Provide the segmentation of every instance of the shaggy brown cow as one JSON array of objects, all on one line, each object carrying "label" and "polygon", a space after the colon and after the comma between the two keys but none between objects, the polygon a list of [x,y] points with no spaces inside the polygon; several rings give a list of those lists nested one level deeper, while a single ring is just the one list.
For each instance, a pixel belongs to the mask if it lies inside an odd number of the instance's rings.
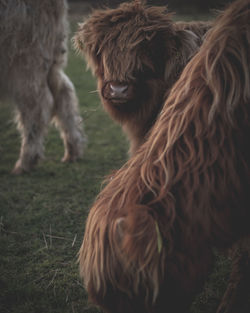
[{"label": "shaggy brown cow", "polygon": [[0,97],[8,96],[17,105],[16,120],[22,139],[20,155],[13,172],[19,174],[32,168],[43,155],[43,142],[49,123],[53,119],[58,127],[64,142],[65,150],[63,161],[70,161],[74,160],[82,155],[85,139],[83,133],[81,119],[78,110],[78,103],[73,84],[63,71],[67,58],[67,35],[68,31],[67,14],[67,5],[66,0],[45,0],[41,1],[19,0],[8,1],[0,0]]},{"label": "shaggy brown cow", "polygon": [[[213,263],[212,248],[227,249],[238,240],[250,235],[250,152],[249,145],[250,123],[250,0],[239,0],[231,5],[216,21],[213,28],[209,32],[200,50],[188,64],[172,90],[146,142],[139,148],[137,152],[110,180],[99,196],[88,216],[84,238],[79,254],[80,270],[91,301],[111,313],[162,313],[184,313],[207,277]],[[240,277],[245,277],[246,286],[241,285],[245,293],[236,295],[237,291],[230,287],[228,295],[232,290],[229,306],[226,311],[222,305],[219,312],[236,313],[249,311],[245,304],[246,289],[250,284],[250,250],[242,260]],[[239,302],[241,296],[241,305],[235,308],[235,299]]]},{"label": "shaggy brown cow", "polygon": [[130,154],[134,154],[140,144],[144,142],[146,135],[153,124],[164,102],[166,95],[190,58],[196,52],[202,41],[204,34],[210,26],[210,23],[201,22],[195,23],[173,23],[171,13],[166,12],[166,8],[160,7],[150,7],[143,5],[144,1],[137,1],[130,3],[123,3],[117,9],[99,10],[95,11],[89,19],[81,25],[74,39],[76,48],[85,54],[88,64],[98,79],[98,90],[104,107],[114,120],[120,123],[130,140]]}]

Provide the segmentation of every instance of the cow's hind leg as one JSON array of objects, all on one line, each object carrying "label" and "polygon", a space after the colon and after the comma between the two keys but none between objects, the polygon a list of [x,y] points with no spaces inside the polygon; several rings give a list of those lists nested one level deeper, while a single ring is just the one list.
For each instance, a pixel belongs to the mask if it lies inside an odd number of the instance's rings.
[{"label": "cow's hind leg", "polygon": [[49,88],[44,82],[43,84],[33,90],[32,87],[19,91],[16,97],[17,107],[16,120],[18,128],[21,134],[21,145],[20,154],[18,159],[12,172],[15,174],[20,174],[23,172],[29,171],[43,156],[44,150],[43,144],[45,135],[52,116],[53,98]]},{"label": "cow's hind leg", "polygon": [[62,160],[63,162],[74,161],[82,156],[84,147],[86,140],[83,130],[82,120],[79,113],[78,102],[73,84],[63,71],[56,65],[54,65],[51,70],[49,76],[49,83],[54,99],[55,103],[54,108],[54,119],[55,123],[59,130],[64,143],[64,156]]}]

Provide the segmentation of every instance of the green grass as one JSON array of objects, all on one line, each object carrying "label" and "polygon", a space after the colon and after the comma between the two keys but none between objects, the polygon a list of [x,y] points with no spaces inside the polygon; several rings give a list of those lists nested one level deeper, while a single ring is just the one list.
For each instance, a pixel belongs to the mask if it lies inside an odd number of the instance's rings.
[{"label": "green grass", "polygon": [[[101,107],[97,94],[89,92],[96,90],[96,84],[90,73],[85,71],[85,66],[82,59],[70,51],[68,67],[66,71],[75,85],[79,99],[81,113],[85,126],[85,131],[88,136],[88,144],[84,157],[81,161],[71,164],[63,164],[59,161],[63,155],[63,146],[57,131],[52,126],[46,139],[46,159],[38,165],[32,173],[19,176],[9,174],[18,156],[20,141],[19,135],[12,120],[12,109],[5,103],[1,103],[0,126],[0,313],[78,313],[82,312],[93,313],[98,311],[88,306],[85,292],[78,275],[77,255],[83,236],[85,220],[89,209],[99,191],[103,178],[113,169],[119,168],[127,158],[128,143],[119,126],[113,123]],[[214,312],[225,286],[230,262],[222,258],[218,258],[216,267],[202,294],[196,300],[192,309],[192,313],[210,313]]]}]

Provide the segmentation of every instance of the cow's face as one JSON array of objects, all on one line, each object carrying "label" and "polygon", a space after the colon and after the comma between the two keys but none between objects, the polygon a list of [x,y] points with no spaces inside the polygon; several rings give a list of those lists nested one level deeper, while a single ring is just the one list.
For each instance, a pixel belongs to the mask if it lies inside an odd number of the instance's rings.
[{"label": "cow's face", "polygon": [[86,58],[88,65],[92,70],[98,81],[98,89],[103,104],[106,110],[117,119],[125,119],[132,113],[144,110],[148,110],[148,105],[153,109],[154,105],[162,99],[165,88],[164,74],[165,76],[165,60],[174,52],[175,46],[175,32],[171,16],[164,8],[154,7],[146,7],[137,3],[125,3],[115,9],[105,10],[97,10],[93,14],[86,22],[81,25],[75,37],[75,41],[77,48],[83,52]]},{"label": "cow's face", "polygon": [[[105,46],[98,56],[98,65],[95,72],[98,82],[98,88],[102,102],[109,111],[114,110],[123,114],[135,113],[136,112],[149,104],[152,106],[162,97],[165,89],[164,78],[164,61],[165,57],[162,42],[158,37],[145,39],[136,45],[132,42],[128,40],[133,36],[132,29],[130,34],[128,34],[128,38],[124,38],[121,33],[120,35],[123,41],[119,42],[120,37],[116,37],[116,41],[110,43]],[[122,44],[124,40],[126,44]]]},{"label": "cow's face", "polygon": [[75,37],[75,44],[79,50],[83,52],[88,64],[98,81],[98,89],[103,105],[113,118],[121,122],[127,120],[136,114],[137,120],[139,116],[146,121],[149,116],[156,116],[162,106],[165,92],[169,90],[177,79],[180,73],[197,46],[196,41],[197,37],[191,31],[178,31],[169,13],[164,8],[156,7],[148,7],[136,2],[131,3],[124,3],[115,9],[105,10],[98,10],[84,23],[80,27]]}]

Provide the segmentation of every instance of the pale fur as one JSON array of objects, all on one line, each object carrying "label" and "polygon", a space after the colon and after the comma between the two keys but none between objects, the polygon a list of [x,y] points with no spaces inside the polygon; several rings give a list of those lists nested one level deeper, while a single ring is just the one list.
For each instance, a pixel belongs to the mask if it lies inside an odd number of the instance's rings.
[{"label": "pale fur", "polygon": [[68,34],[67,5],[66,0],[45,0],[41,1],[25,0],[14,0],[10,1],[0,0],[0,66],[1,70],[0,81],[0,98],[6,97],[16,104],[16,122],[21,135],[21,145],[20,154],[13,171],[17,174],[30,170],[44,154],[44,140],[49,124],[53,120],[58,128],[64,143],[65,151],[63,161],[73,161],[82,155],[86,139],[82,127],[82,120],[79,113],[78,101],[74,87],[70,79],[63,71],[67,61],[67,42]]}]

